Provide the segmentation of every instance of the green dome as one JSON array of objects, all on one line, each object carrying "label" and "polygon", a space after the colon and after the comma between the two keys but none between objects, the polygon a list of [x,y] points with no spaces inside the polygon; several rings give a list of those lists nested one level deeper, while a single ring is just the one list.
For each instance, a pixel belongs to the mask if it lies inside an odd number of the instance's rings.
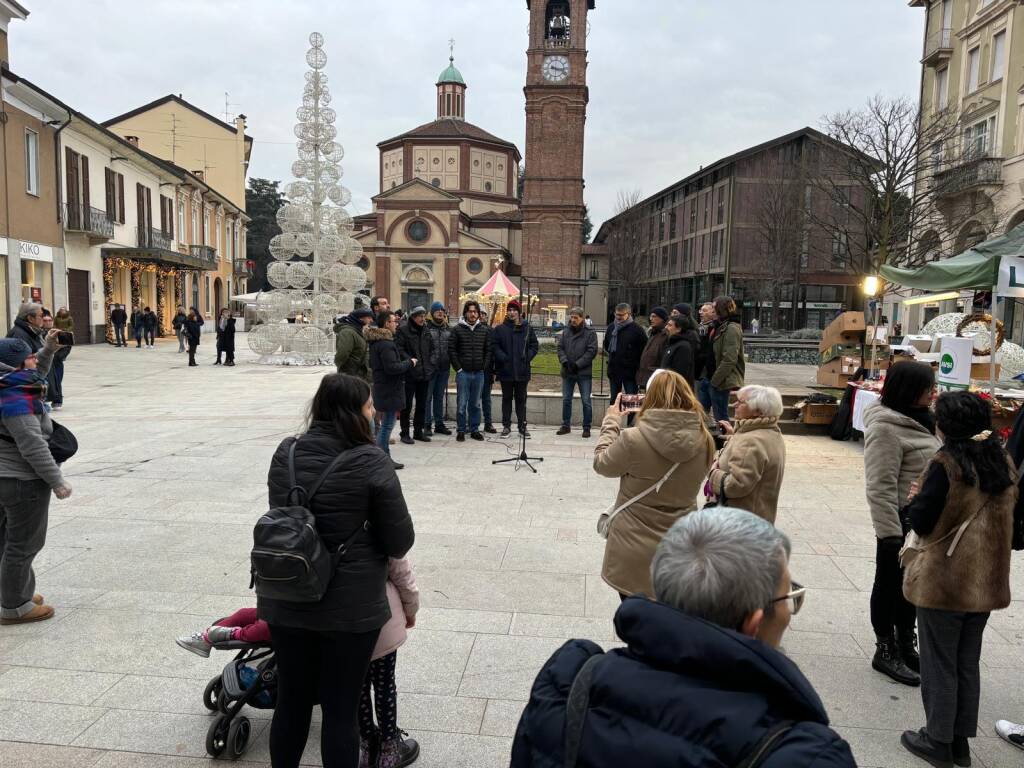
[{"label": "green dome", "polygon": [[454,65],[454,60],[450,58],[450,64],[440,75],[437,82],[437,85],[448,83],[453,83],[465,86],[466,84],[460,72]]}]

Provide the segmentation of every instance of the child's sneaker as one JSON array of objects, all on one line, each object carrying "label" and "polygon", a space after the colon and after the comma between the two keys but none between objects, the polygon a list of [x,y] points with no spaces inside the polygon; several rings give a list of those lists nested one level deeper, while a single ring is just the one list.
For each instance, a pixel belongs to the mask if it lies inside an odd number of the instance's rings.
[{"label": "child's sneaker", "polygon": [[207,641],[205,632],[201,631],[197,631],[189,635],[177,637],[175,641],[177,645],[184,649],[204,658],[210,657],[211,643]]}]

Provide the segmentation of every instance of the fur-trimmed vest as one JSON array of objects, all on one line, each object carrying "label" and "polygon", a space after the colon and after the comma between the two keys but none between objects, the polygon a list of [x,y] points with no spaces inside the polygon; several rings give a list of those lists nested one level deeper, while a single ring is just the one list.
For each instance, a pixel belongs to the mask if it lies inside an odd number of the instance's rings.
[{"label": "fur-trimmed vest", "polygon": [[[1011,600],[1009,581],[1013,512],[1017,496],[1015,483],[998,495],[985,494],[976,486],[966,485],[956,461],[941,451],[931,461],[941,463],[948,476],[950,488],[943,510],[933,531],[920,539],[922,548],[932,542],[936,544],[918,553],[905,569],[903,591],[908,601],[918,607],[959,612],[986,612],[1006,608]],[[956,535],[956,530],[975,513],[979,513],[964,531],[952,555],[947,556],[947,552]]]}]

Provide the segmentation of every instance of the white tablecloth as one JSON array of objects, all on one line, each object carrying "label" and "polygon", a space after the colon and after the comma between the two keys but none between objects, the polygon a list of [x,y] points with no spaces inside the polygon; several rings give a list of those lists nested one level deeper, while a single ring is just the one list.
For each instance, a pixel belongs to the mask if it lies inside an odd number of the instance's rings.
[{"label": "white tablecloth", "polygon": [[880,394],[864,389],[858,388],[856,392],[853,405],[852,424],[853,429],[863,432],[865,431],[865,427],[863,419],[866,408],[880,399]]}]

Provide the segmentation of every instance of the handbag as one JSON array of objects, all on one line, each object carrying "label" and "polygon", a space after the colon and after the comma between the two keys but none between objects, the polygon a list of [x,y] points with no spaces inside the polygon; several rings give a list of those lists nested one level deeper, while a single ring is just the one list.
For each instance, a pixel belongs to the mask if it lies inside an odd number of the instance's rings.
[{"label": "handbag", "polygon": [[613,521],[618,514],[636,502],[653,492],[660,491],[661,487],[669,478],[679,466],[678,462],[673,464],[661,479],[654,485],[617,507],[613,503],[609,508],[609,510],[601,514],[597,523],[597,532],[603,538],[607,539],[610,528]]},{"label": "handbag", "polygon": [[[73,433],[66,427],[51,419],[52,433],[46,442],[55,463],[62,464],[75,455],[78,449],[78,443]],[[14,438],[8,435],[0,435],[0,439],[10,443],[15,443]]]},{"label": "handbag", "polygon": [[948,558],[952,556],[962,536],[970,524],[988,504],[987,499],[980,508],[955,529],[949,531],[941,537],[926,544],[921,544],[921,537],[911,529],[907,534],[898,556],[901,567],[907,569],[922,552],[952,537],[953,539],[944,555]]}]

